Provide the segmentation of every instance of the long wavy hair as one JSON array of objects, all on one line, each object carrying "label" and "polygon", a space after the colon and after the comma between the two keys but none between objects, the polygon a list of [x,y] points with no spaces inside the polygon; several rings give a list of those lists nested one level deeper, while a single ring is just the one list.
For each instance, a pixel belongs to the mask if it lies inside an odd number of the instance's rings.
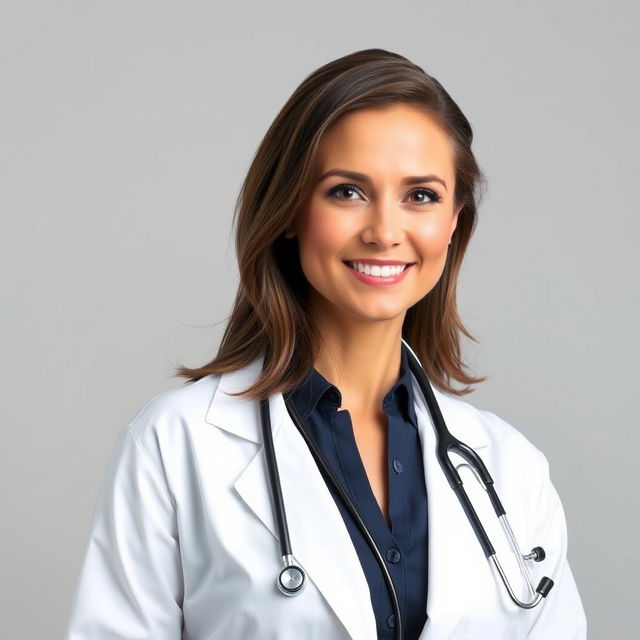
[{"label": "long wavy hair", "polygon": [[[233,220],[240,282],[216,358],[198,368],[176,367],[174,375],[188,378],[187,384],[208,375],[238,370],[262,355],[262,373],[253,385],[234,395],[255,399],[294,388],[308,373],[321,346],[321,338],[308,311],[307,296],[310,285],[301,269],[297,242],[283,238],[283,232],[292,223],[311,192],[316,155],[324,133],[344,114],[360,109],[382,107],[396,103],[410,104],[435,118],[449,135],[454,152],[455,180],[454,207],[462,205],[442,275],[432,290],[406,311],[401,334],[420,359],[430,382],[441,390],[461,396],[473,390],[469,385],[485,381],[487,377],[472,377],[461,357],[460,334],[478,343],[459,318],[456,299],[457,280],[464,254],[476,224],[477,208],[487,182],[472,153],[472,127],[460,109],[438,81],[402,55],[377,48],[358,51],[329,62],[305,78],[280,111],[258,147],[237,198]],[[452,380],[468,386],[455,390]]]}]

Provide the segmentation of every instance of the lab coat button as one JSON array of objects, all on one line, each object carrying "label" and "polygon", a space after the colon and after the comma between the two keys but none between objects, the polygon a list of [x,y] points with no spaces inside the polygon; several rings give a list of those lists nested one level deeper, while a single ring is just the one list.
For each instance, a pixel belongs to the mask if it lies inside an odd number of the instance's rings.
[{"label": "lab coat button", "polygon": [[392,563],[396,563],[400,560],[401,556],[399,550],[395,548],[390,548],[386,553],[386,557],[388,561]]},{"label": "lab coat button", "polygon": [[394,471],[398,474],[401,474],[403,470],[403,466],[401,462],[397,457],[393,461],[393,467]]}]

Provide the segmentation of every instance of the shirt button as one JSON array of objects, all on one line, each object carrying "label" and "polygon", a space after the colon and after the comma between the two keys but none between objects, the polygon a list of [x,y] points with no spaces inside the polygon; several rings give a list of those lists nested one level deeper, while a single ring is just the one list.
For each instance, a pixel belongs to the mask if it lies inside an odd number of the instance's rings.
[{"label": "shirt button", "polygon": [[389,628],[394,628],[395,626],[395,616],[396,615],[392,614],[387,618],[387,624]]},{"label": "shirt button", "polygon": [[392,549],[387,550],[386,555],[387,560],[392,563],[396,563],[400,560],[401,556],[399,550],[395,548],[390,548]]},{"label": "shirt button", "polygon": [[393,466],[394,470],[397,474],[401,474],[403,471],[403,466],[401,462],[397,457],[393,461]]}]

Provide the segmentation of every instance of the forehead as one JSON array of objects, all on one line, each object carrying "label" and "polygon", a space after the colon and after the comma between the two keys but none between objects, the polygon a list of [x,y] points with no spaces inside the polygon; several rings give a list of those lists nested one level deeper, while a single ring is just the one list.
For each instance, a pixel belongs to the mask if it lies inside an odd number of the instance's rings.
[{"label": "forehead", "polygon": [[316,163],[318,174],[332,168],[352,169],[372,174],[381,173],[404,175],[425,173],[436,170],[451,177],[453,173],[453,146],[447,133],[434,117],[411,105],[398,104],[381,108],[362,109],[342,116],[325,134],[320,143]]}]

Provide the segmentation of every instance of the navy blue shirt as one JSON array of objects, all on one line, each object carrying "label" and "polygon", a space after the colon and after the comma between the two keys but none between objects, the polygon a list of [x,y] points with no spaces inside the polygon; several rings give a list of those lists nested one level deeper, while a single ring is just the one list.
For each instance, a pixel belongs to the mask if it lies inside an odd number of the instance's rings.
[{"label": "navy blue shirt", "polygon": [[[409,640],[418,639],[426,621],[428,558],[427,500],[422,452],[414,406],[412,379],[405,350],[402,349],[400,377],[384,398],[382,407],[388,419],[388,456],[387,472],[390,528],[372,491],[355,439],[349,410],[338,410],[342,402],[340,390],[328,381],[314,368],[293,391],[290,396],[309,430],[356,506],[385,560],[396,590],[404,623],[404,636]],[[395,636],[395,618],[391,599],[380,567],[367,542],[332,484],[327,484],[342,515],[358,555],[369,586],[379,639],[392,640]]]}]

